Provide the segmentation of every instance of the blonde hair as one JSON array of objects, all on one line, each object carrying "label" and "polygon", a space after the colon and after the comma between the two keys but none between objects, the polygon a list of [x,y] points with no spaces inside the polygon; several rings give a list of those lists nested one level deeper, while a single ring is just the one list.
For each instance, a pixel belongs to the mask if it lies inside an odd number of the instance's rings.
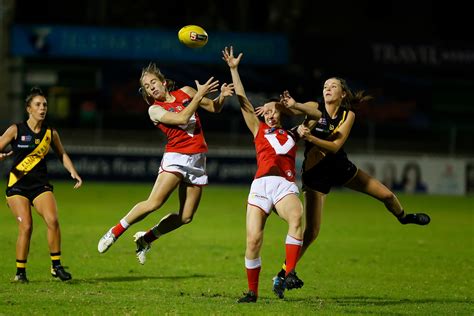
[{"label": "blonde hair", "polygon": [[156,76],[161,82],[165,82],[166,83],[166,87],[168,91],[173,91],[175,83],[171,80],[166,78],[161,72],[160,70],[154,62],[150,62],[146,67],[142,68],[142,71],[139,82],[140,82],[140,86],[139,91],[146,103],[150,105],[154,103],[154,98],[147,94],[147,93],[142,81],[144,76],[147,74],[151,74]]}]

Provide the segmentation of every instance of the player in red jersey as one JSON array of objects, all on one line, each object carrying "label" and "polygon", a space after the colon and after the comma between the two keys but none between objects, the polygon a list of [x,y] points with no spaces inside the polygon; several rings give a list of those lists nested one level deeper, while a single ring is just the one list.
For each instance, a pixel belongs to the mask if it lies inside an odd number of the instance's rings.
[{"label": "player in red jersey", "polygon": [[287,92],[282,96],[281,102],[273,101],[266,103],[263,108],[264,123],[259,120],[246,94],[237,69],[243,54],[234,57],[232,47],[223,50],[223,57],[230,69],[236,93],[239,99],[243,116],[247,126],[253,134],[256,150],[258,168],[250,189],[247,206],[246,225],[247,245],[245,255],[245,264],[249,290],[243,297],[238,300],[239,303],[257,302],[259,276],[261,265],[260,251],[263,241],[263,234],[266,221],[273,208],[288,224],[288,232],[286,238],[286,258],[288,267],[285,282],[291,282],[294,277],[294,270],[302,243],[303,233],[302,224],[303,206],[298,196],[299,191],[295,181],[295,173],[296,143],[299,138],[295,128],[291,130],[286,130],[282,128],[280,116],[283,110],[295,114],[306,114],[311,118],[317,120],[321,114],[317,109],[314,102],[308,102],[303,104],[294,102]]},{"label": "player in red jersey", "polygon": [[140,90],[144,99],[150,105],[148,113],[152,122],[166,134],[168,140],[155,184],[147,200],[138,203],[114,226],[108,230],[98,243],[98,252],[103,253],[127,230],[129,226],[143,219],[163,205],[175,189],[179,187],[179,194],[180,204],[178,212],[165,215],[158,224],[146,232],[137,232],[134,236],[137,247],[136,254],[140,263],[144,264],[152,242],[161,236],[191,222],[199,204],[202,193],[202,187],[208,183],[206,171],[206,158],[207,146],[198,114],[196,110],[200,107],[210,112],[220,112],[222,108],[225,97],[233,95],[233,85],[222,84],[220,95],[214,100],[204,97],[209,93],[217,91],[219,83],[212,78],[202,85],[196,80],[197,92],[193,87],[185,86],[177,90],[172,89],[172,81],[166,79],[154,63],[150,63],[142,72],[140,79]]}]

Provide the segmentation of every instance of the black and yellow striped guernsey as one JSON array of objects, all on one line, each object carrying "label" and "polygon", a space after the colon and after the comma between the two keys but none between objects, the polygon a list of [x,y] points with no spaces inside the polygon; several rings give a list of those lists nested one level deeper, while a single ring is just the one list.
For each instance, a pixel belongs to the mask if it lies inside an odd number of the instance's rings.
[{"label": "black and yellow striped guernsey", "polygon": [[[337,116],[333,119],[328,113],[325,107],[323,102],[319,109],[322,114],[314,129],[311,132],[312,135],[320,139],[327,140],[331,140],[331,136],[337,132],[339,128],[346,120],[349,112],[346,108],[340,107],[338,111]],[[313,143],[306,141],[305,144],[305,157],[310,150],[315,146]],[[332,155],[338,155],[347,156],[342,146],[339,151]]]},{"label": "black and yellow striped guernsey", "polygon": [[33,132],[29,127],[25,121],[16,125],[18,130],[17,137],[10,144],[13,151],[13,164],[9,174],[8,184],[8,188],[15,187],[27,189],[49,184],[45,157],[49,150],[52,139],[52,129],[46,126],[42,127],[39,133]]}]

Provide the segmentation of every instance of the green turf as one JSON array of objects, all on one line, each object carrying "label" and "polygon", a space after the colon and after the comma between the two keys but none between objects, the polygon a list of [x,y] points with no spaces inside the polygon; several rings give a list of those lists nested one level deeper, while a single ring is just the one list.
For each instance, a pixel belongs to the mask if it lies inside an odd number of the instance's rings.
[{"label": "green turf", "polygon": [[400,225],[378,202],[365,195],[345,191],[331,193],[328,198],[320,237],[298,265],[298,275],[306,281],[303,289],[288,291],[284,300],[277,299],[271,291],[271,278],[279,269],[284,256],[285,223],[274,214],[268,220],[262,254],[262,266],[259,300],[257,304],[243,305],[234,303],[247,286],[244,265],[245,235],[245,205],[248,188],[211,185],[205,189],[201,205],[192,223],[158,240],[152,247],[146,264],[142,266],[136,261],[132,236],[136,231],[150,228],[165,212],[177,210],[176,196],[171,197],[165,207],[130,228],[106,254],[97,253],[97,240],[137,202],[147,197],[152,184],[121,184],[87,183],[78,191],[72,190],[72,183],[56,182],[55,189],[59,207],[63,241],[63,263],[73,275],[73,281],[61,282],[49,276],[49,258],[44,225],[38,215],[34,216],[34,229],[28,265],[29,284],[10,284],[15,271],[15,246],[17,231],[15,220],[3,202],[0,207],[0,315],[45,315],[68,314],[103,315],[184,314],[210,315],[229,314],[307,315],[314,314],[376,314],[473,315],[474,251],[474,197],[464,197],[399,195],[407,211],[424,210],[432,216],[432,223],[425,227]]}]

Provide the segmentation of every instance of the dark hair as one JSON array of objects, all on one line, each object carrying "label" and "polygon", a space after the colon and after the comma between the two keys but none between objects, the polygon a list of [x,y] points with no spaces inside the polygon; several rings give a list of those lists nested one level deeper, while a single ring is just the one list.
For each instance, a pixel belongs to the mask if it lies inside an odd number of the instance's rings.
[{"label": "dark hair", "polygon": [[369,95],[364,95],[365,91],[361,90],[354,93],[352,92],[347,83],[346,80],[339,77],[332,77],[332,78],[337,80],[340,82],[342,90],[346,93],[346,97],[342,100],[342,104],[341,105],[349,110],[355,110],[360,105],[366,103],[371,100],[373,99],[373,97]]},{"label": "dark hair", "polygon": [[32,87],[30,91],[30,92],[25,99],[25,107],[27,107],[29,106],[31,102],[34,97],[39,96],[45,97],[44,93],[42,91],[39,87]]},{"label": "dark hair", "polygon": [[148,95],[142,83],[142,80],[145,74],[152,74],[156,76],[161,82],[166,82],[166,86],[168,90],[169,91],[173,91],[175,88],[175,82],[165,77],[155,63],[151,62],[146,66],[146,67],[142,68],[142,71],[140,79],[140,86],[139,91],[146,103],[150,105],[154,103],[154,98]]}]

